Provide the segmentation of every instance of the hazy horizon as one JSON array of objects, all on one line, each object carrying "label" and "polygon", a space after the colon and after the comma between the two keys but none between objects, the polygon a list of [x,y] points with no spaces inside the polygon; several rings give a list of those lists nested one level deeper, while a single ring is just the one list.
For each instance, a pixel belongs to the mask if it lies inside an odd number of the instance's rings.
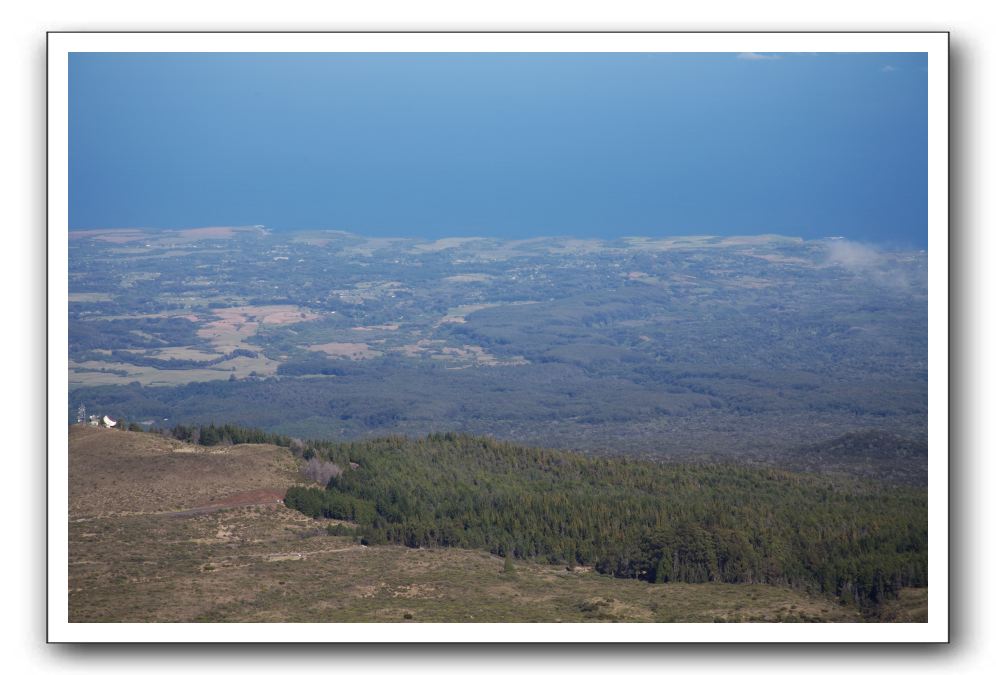
[{"label": "hazy horizon", "polygon": [[922,54],[638,54],[517,54],[513,53],[447,54],[119,54],[79,53],[70,55],[70,229],[179,229],[260,223],[275,231],[334,229],[375,237],[485,236],[512,239],[549,236],[613,239],[625,236],[732,236],[770,234],[817,239],[832,236],[925,248],[927,239],[926,56]]},{"label": "hazy horizon", "polygon": [[75,229],[68,232],[71,239],[84,237],[119,236],[129,233],[155,234],[204,232],[206,238],[217,238],[231,234],[256,232],[264,236],[319,233],[347,238],[357,238],[377,240],[448,241],[469,241],[479,240],[509,242],[523,242],[545,240],[571,240],[596,241],[608,244],[615,242],[682,240],[717,240],[721,241],[742,240],[785,240],[804,244],[845,242],[863,247],[886,250],[927,250],[908,242],[878,241],[867,239],[854,239],[840,235],[830,235],[811,238],[767,232],[747,233],[732,235],[717,234],[705,232],[695,233],[666,232],[638,234],[629,234],[624,231],[611,236],[559,234],[541,234],[510,237],[500,234],[454,234],[443,236],[422,235],[418,234],[376,235],[325,227],[281,229],[258,224],[250,225],[227,225],[184,227],[132,227]]}]

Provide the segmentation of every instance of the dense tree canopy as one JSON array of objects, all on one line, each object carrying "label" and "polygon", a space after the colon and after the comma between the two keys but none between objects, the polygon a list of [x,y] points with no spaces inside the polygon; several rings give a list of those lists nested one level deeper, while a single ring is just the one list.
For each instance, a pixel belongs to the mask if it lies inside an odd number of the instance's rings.
[{"label": "dense tree canopy", "polygon": [[484,438],[453,434],[437,434],[418,439],[395,437],[352,443],[310,443],[309,453],[343,467],[354,467],[331,479],[326,490],[298,487],[287,492],[286,504],[309,515],[356,521],[364,538],[371,543],[395,542],[413,547],[454,546],[486,549],[499,555],[594,566],[599,572],[650,581],[777,583],[826,593],[871,606],[901,587],[926,585],[926,495],[925,490],[728,464],[664,464],[621,458],[597,458],[566,452],[521,447]]},{"label": "dense tree canopy", "polygon": [[285,447],[289,447],[292,442],[289,437],[264,431],[259,429],[244,427],[230,424],[216,425],[212,424],[206,425],[194,426],[177,425],[172,428],[161,432],[177,439],[206,446],[252,443],[262,444],[267,443]]}]

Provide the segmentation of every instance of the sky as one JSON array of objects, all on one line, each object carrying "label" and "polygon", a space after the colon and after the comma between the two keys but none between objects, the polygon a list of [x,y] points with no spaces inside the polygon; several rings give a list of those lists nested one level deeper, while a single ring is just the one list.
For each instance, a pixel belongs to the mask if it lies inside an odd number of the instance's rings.
[{"label": "sky", "polygon": [[927,78],[925,54],[670,54],[636,53],[488,54],[126,54],[73,53],[69,65],[69,229],[144,227],[162,229],[259,224],[275,230],[338,229],[369,236],[589,237],[775,234],[813,238],[840,236],[863,241],[927,247]]}]

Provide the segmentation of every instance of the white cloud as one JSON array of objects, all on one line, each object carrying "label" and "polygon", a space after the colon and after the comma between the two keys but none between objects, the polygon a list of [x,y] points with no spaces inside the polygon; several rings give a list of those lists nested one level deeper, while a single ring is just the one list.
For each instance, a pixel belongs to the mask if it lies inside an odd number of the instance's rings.
[{"label": "white cloud", "polygon": [[835,238],[825,241],[825,264],[841,267],[850,273],[876,285],[896,291],[907,292],[918,286],[925,284],[925,267],[895,254],[884,251],[874,246],[851,241],[841,238]]},{"label": "white cloud", "polygon": [[771,60],[780,59],[782,56],[775,54],[763,54],[751,52],[738,53],[737,58],[744,60]]},{"label": "white cloud", "polygon": [[884,261],[882,254],[873,247],[844,239],[832,239],[826,243],[827,263],[834,265],[840,265],[852,271],[865,271],[880,266]]},{"label": "white cloud", "polygon": [[898,70],[898,68],[894,66],[890,65],[887,65],[882,68],[881,67],[881,72],[886,73],[894,72]]}]

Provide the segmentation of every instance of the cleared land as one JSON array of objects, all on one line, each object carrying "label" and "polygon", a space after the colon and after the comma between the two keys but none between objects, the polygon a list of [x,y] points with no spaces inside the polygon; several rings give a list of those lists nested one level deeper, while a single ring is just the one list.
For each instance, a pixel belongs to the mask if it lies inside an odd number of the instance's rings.
[{"label": "cleared land", "polygon": [[208,505],[214,501],[255,490],[265,490],[283,493],[289,485],[299,482],[295,461],[285,449],[267,445],[241,445],[226,447],[192,446],[156,435],[74,426],[70,432],[70,520],[131,514],[170,512]]},{"label": "cleared land", "polygon": [[366,343],[330,342],[331,343],[320,344],[309,346],[307,350],[321,352],[329,356],[336,358],[343,358],[355,360],[360,360],[368,358],[374,358],[382,354],[370,348]]},{"label": "cleared land", "polygon": [[[453,549],[411,549],[395,546],[362,546],[351,536],[327,536],[325,525],[277,503],[275,497],[292,484],[305,483],[286,449],[263,445],[204,448],[145,434],[73,426],[70,435],[70,473],[69,612],[72,621],[207,621],[342,622],[365,621],[493,622],[672,621],[861,621],[858,611],[823,598],[765,585],[689,584],[651,584],[602,576],[587,570],[517,562],[513,573],[505,572],[503,560],[482,552]],[[924,590],[901,598],[896,618],[914,619],[926,599]]]}]

